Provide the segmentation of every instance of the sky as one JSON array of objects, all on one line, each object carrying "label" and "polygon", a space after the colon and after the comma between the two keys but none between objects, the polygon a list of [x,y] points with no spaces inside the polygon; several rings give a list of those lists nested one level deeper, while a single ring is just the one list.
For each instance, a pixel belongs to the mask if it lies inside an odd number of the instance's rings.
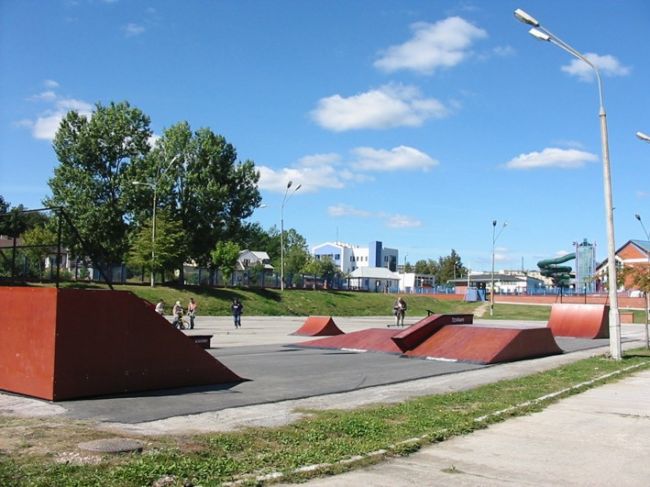
[{"label": "sky", "polygon": [[[399,251],[400,263],[447,256],[454,248],[466,266],[478,271],[491,269],[493,242],[497,269],[534,269],[538,260],[573,252],[573,243],[585,239],[596,244],[599,261],[607,252],[598,92],[592,69],[553,44],[534,39],[512,13],[518,7],[533,15],[543,26],[590,59],[601,71],[609,132],[616,248],[630,239],[646,239],[635,213],[650,227],[650,145],[635,137],[636,131],[650,133],[650,65],[645,37],[650,30],[650,4],[645,0],[448,1],[392,0],[0,0],[0,194],[13,205],[40,208],[57,162],[51,143],[62,116],[70,109],[89,115],[96,103],[127,101],[149,116],[156,136],[174,124],[186,120],[194,130],[207,126],[236,146],[239,160],[252,160],[261,174],[259,185],[264,205],[249,219],[265,227],[295,228],[311,246],[334,240],[364,246],[376,240]],[[293,183],[282,211],[287,182]]]}]

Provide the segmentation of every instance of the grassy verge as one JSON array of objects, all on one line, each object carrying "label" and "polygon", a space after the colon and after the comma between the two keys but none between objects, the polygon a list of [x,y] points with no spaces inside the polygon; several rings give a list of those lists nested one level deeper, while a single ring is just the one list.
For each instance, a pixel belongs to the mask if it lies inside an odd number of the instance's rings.
[{"label": "grassy verge", "polygon": [[[464,434],[509,417],[526,414],[543,408],[551,402],[593,386],[570,390],[551,399],[512,409],[504,414],[494,414],[551,393],[618,371],[619,375],[599,381],[596,385],[617,379],[633,372],[625,369],[631,366],[646,367],[650,364],[650,356],[644,351],[627,354],[624,360],[618,362],[596,357],[518,379],[487,385],[466,391],[420,398],[393,405],[379,405],[351,411],[311,411],[308,418],[281,428],[248,429],[240,432],[156,439],[143,453],[107,458],[97,465],[55,464],[49,456],[30,455],[18,447],[7,454],[0,453],[0,485],[25,486],[118,486],[123,487],[149,485],[164,476],[171,476],[174,486],[189,485],[212,486],[237,479],[249,479],[250,485],[257,485],[254,476],[282,472],[289,479],[297,480],[311,474],[295,473],[296,468],[308,465],[329,464],[320,468],[319,473],[335,473],[359,465],[380,461],[383,456],[408,454],[428,443],[442,441],[452,436]],[[362,456],[385,449],[383,454],[366,457],[355,463],[338,463],[358,455]],[[0,421],[0,432],[5,429],[4,423]],[[485,416],[486,421],[475,420]]]},{"label": "grassy verge", "polygon": [[494,313],[492,317],[489,316],[489,311],[481,318],[485,319],[518,320],[529,320],[548,321],[551,310],[551,306],[543,305],[529,305],[507,304],[497,303],[494,307]]}]

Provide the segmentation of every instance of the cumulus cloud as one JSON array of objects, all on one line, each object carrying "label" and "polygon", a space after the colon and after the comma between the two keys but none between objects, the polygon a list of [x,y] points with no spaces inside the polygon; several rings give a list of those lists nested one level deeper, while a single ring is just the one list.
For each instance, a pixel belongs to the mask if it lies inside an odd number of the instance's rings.
[{"label": "cumulus cloud", "polygon": [[[74,110],[85,116],[90,116],[93,109],[93,105],[87,102],[73,98],[62,96],[52,90],[50,90],[28,97],[28,100],[37,103],[45,104],[45,107],[32,119],[23,119],[13,123],[14,125],[30,129],[33,137],[40,140],[53,140],[62,119],[69,111]],[[52,80],[46,80],[45,85],[51,88],[58,88],[58,83]]]},{"label": "cumulus cloud", "polygon": [[146,28],[142,25],[134,23],[128,23],[127,25],[123,27],[123,30],[125,37],[134,37],[140,35],[145,32]]},{"label": "cumulus cloud", "polygon": [[[631,73],[631,68],[621,64],[617,58],[611,55],[599,55],[595,53],[586,53],[584,56],[597,67],[601,74],[613,77],[616,76],[626,76]],[[577,76],[579,80],[588,82],[593,80],[595,75],[592,68],[584,62],[578,59],[573,59],[570,63],[561,67],[561,70],[573,76]]]},{"label": "cumulus cloud", "polygon": [[402,126],[421,126],[428,118],[442,118],[448,115],[448,109],[437,99],[423,97],[419,89],[413,86],[397,85],[391,84],[366,92],[346,98],[338,94],[319,100],[316,108],[312,111],[311,115],[314,121],[323,128],[337,132],[359,129],[384,129]]},{"label": "cumulus cloud", "polygon": [[411,25],[412,37],[403,44],[392,46],[382,52],[380,58],[374,63],[375,67],[387,72],[392,72],[403,69],[430,74],[441,68],[447,68],[455,66],[467,58],[471,52],[471,46],[477,40],[487,38],[487,32],[477,27],[458,16],[453,16],[435,23],[418,22]]},{"label": "cumulus cloud", "polygon": [[582,167],[589,162],[594,162],[598,161],[598,157],[594,154],[585,151],[574,149],[546,148],[540,152],[533,152],[525,154],[521,154],[513,159],[505,163],[505,167],[511,169],[530,169],[554,167],[565,169],[570,169]]},{"label": "cumulus cloud", "polygon": [[387,171],[427,170],[439,163],[423,152],[411,147],[400,146],[389,150],[366,147],[353,148],[350,152],[350,157],[345,159],[337,153],[324,153],[307,155],[301,158],[289,167],[275,169],[265,166],[257,166],[260,173],[259,188],[277,192],[284,192],[288,181],[302,185],[301,191],[308,192],[317,191],[321,189],[342,189],[350,183],[362,183],[375,180],[368,172]]},{"label": "cumulus cloud", "polygon": [[399,146],[390,150],[361,147],[357,148],[352,151],[357,159],[352,164],[355,169],[369,171],[389,171],[414,169],[427,170],[432,167],[438,165],[438,161],[432,158],[428,155],[414,148],[406,146]]},{"label": "cumulus cloud", "polygon": [[399,214],[391,214],[383,212],[378,212],[365,210],[352,207],[352,206],[340,203],[336,205],[328,207],[327,211],[329,216],[336,217],[346,217],[369,218],[381,219],[388,228],[412,228],[422,226],[422,222],[416,218]]}]

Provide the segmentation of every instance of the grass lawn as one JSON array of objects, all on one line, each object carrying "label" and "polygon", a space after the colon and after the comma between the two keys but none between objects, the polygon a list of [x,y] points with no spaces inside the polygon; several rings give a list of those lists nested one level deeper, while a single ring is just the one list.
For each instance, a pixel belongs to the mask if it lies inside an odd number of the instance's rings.
[{"label": "grass lawn", "polygon": [[[151,485],[160,478],[169,476],[172,486],[194,485],[213,486],[237,479],[247,479],[247,485],[259,485],[255,477],[281,471],[286,480],[298,480],[310,475],[334,473],[380,461],[387,456],[406,455],[425,445],[483,428],[489,424],[542,409],[558,399],[619,378],[650,365],[650,356],[644,351],[638,351],[617,362],[600,357],[594,357],[552,370],[463,391],[414,399],[397,404],[377,405],[350,411],[311,411],[307,418],[281,428],[252,428],[237,432],[189,436],[143,438],[147,445],[143,453],[102,457],[97,464],[58,463],[55,458],[74,459],[75,445],[92,437],[113,436],[93,429],[89,424],[58,418],[54,420],[0,417],[0,477],[0,484],[15,487],[75,486],[122,487]],[[522,403],[601,377],[598,383],[567,391],[555,397],[527,404]],[[309,473],[295,473],[297,468],[317,464],[322,466]],[[601,376],[611,372],[619,372],[617,376],[606,378]],[[382,454],[363,456],[384,449]],[[356,455],[362,456],[360,460],[348,461]],[[513,408],[502,414],[494,413]]]}]

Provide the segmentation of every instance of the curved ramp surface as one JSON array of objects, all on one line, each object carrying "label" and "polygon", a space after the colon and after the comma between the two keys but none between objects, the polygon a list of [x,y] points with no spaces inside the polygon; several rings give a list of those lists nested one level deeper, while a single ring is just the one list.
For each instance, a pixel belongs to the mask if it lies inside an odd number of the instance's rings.
[{"label": "curved ramp surface", "polygon": [[609,338],[609,305],[585,304],[553,304],[549,320],[547,325],[551,330],[554,336],[558,336],[595,339],[597,338]]},{"label": "curved ramp surface", "polygon": [[344,334],[344,332],[338,328],[331,316],[309,316],[304,323],[299,329],[292,333],[292,335],[311,336],[332,336]]},{"label": "curved ramp surface", "polygon": [[413,357],[460,361],[487,364],[520,360],[558,354],[562,353],[549,328],[500,328],[459,325],[457,326],[446,326],[433,335],[413,350],[406,352],[406,356]]},{"label": "curved ramp surface", "polygon": [[346,350],[394,353],[401,354],[402,350],[397,345],[391,338],[401,332],[400,330],[395,330],[376,328],[368,329],[336,336],[323,338],[295,344],[292,346]]},{"label": "curved ramp surface", "polygon": [[414,349],[421,343],[427,339],[446,325],[469,324],[473,323],[473,314],[435,314],[424,318],[391,338],[398,346],[403,351]]},{"label": "curved ramp surface", "polygon": [[96,291],[65,289],[0,287],[0,300],[12,313],[12,327],[0,327],[0,389],[50,400],[59,400],[147,390],[240,382],[241,378],[157,314],[152,306],[129,292],[119,291]]}]

